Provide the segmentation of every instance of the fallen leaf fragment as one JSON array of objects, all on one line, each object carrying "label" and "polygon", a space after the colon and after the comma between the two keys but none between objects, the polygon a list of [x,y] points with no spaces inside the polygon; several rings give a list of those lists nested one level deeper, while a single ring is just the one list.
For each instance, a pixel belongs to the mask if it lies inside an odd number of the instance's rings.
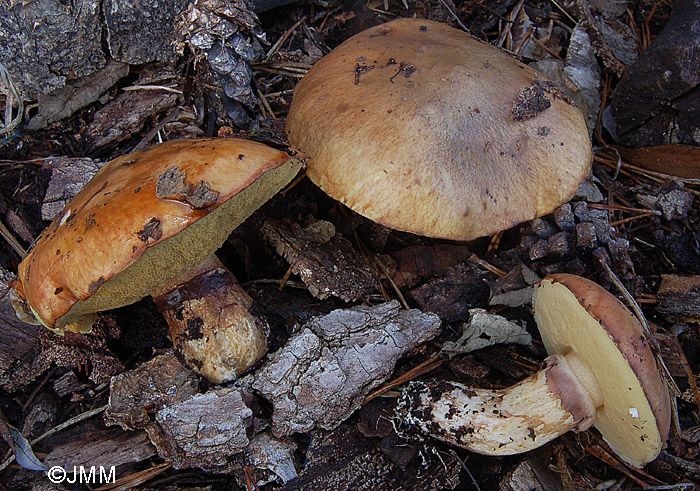
[{"label": "fallen leaf fragment", "polygon": [[442,352],[450,358],[460,354],[464,354],[479,349],[496,344],[506,344],[510,343],[528,345],[532,343],[532,338],[525,328],[506,319],[501,316],[489,313],[482,309],[470,309],[470,319],[468,323],[462,323],[462,334],[458,340],[453,342],[449,341],[444,343]]},{"label": "fallen leaf fragment", "polygon": [[672,144],[667,145],[651,146],[636,148],[630,148],[616,147],[622,158],[631,163],[644,169],[656,172],[673,175],[683,178],[696,179],[700,179],[700,148],[688,145]]},{"label": "fallen leaf fragment", "polygon": [[9,424],[5,423],[11,437],[11,445],[17,463],[22,467],[29,470],[42,471],[48,470],[48,466],[39,460],[34,453],[28,440],[24,437],[20,431]]}]

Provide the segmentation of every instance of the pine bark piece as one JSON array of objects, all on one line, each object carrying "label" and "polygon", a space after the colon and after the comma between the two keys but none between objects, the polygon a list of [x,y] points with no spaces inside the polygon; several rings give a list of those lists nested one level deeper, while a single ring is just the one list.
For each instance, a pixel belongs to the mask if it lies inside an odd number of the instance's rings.
[{"label": "pine bark piece", "polygon": [[95,101],[119,80],[127,75],[129,71],[128,65],[110,59],[103,68],[77,79],[69,79],[64,86],[45,94],[38,94],[39,112],[27,122],[27,129],[41,129],[51,123],[56,122],[73,114]]},{"label": "pine bark piece", "polygon": [[335,227],[329,222],[311,218],[300,224],[284,220],[266,220],[262,227],[265,238],[292,266],[292,273],[299,274],[312,295],[322,300],[332,295],[348,302],[354,301],[377,289],[377,283],[369,267],[347,239],[336,235]]},{"label": "pine bark piece", "polygon": [[454,489],[460,482],[459,473],[460,467],[456,459],[448,454],[441,454],[442,462],[434,462],[427,469],[423,469],[419,475],[414,471],[407,471],[394,463],[378,448],[377,439],[364,438],[354,425],[343,424],[334,431],[315,431],[312,435],[311,444],[307,454],[308,463],[298,478],[293,480],[283,487],[282,491],[325,491],[329,489],[340,491],[370,490],[375,491],[406,491],[410,490],[433,491],[444,489]]},{"label": "pine bark piece", "polygon": [[433,312],[446,322],[465,321],[469,319],[469,308],[482,307],[487,303],[489,296],[489,286],[482,280],[488,276],[486,272],[479,267],[469,263],[463,263],[451,268],[445,277],[432,280],[411,291],[411,295],[424,311]]},{"label": "pine bark piece", "polygon": [[187,400],[199,391],[197,376],[177,359],[173,352],[170,351],[143,364],[134,370],[122,373],[112,378],[110,385],[109,405],[104,414],[105,424],[110,425],[118,425],[127,430],[142,429],[152,422],[151,414],[168,406],[180,403]]},{"label": "pine bark piece", "polygon": [[56,465],[69,469],[82,466],[89,468],[93,466],[98,467],[103,466],[108,473],[112,466],[117,466],[128,463],[140,462],[155,456],[155,450],[149,441],[148,437],[144,431],[126,432],[116,428],[91,428],[88,424],[78,428],[77,435],[66,443],[54,446],[44,461],[50,467]]},{"label": "pine bark piece", "polygon": [[470,253],[465,245],[443,244],[438,243],[430,246],[416,245],[405,248],[390,254],[397,261],[396,272],[393,279],[398,287],[413,286],[422,278],[427,278],[443,276],[447,274],[450,268],[466,260]]},{"label": "pine bark piece", "polygon": [[336,310],[325,316],[316,318],[309,322],[278,351],[270,356],[268,362],[256,372],[253,387],[260,392],[273,404],[272,431],[275,436],[285,436],[297,432],[305,432],[317,427],[332,430],[359,408],[366,395],[390,376],[397,361],[407,351],[435,336],[440,329],[440,320],[436,315],[423,313],[416,309],[403,311],[396,300],[373,307],[361,306],[349,309]]},{"label": "pine bark piece", "polygon": [[173,467],[177,469],[191,467],[221,470],[230,469],[232,457],[242,452],[249,443],[246,429],[252,424],[253,413],[244,400],[245,395],[240,388],[226,388],[195,395],[187,400],[160,410],[156,416],[157,425],[150,425],[146,430],[162,458],[173,462]]},{"label": "pine bark piece", "polygon": [[102,5],[106,32],[106,37],[111,55],[117,60],[132,64],[142,64],[154,61],[174,61],[175,55],[171,42],[175,20],[188,4],[190,0],[128,0],[105,0]]},{"label": "pine bark piece", "polygon": [[101,50],[100,5],[99,0],[80,0],[66,3],[59,0],[40,0],[29,2],[4,2],[0,3],[0,51],[0,60],[14,77],[16,86],[25,99],[34,99],[39,95],[64,86],[68,79],[88,75],[105,65],[105,57]]},{"label": "pine bark piece", "polygon": [[87,140],[93,149],[103,148],[115,143],[131,137],[139,132],[150,119],[176,106],[179,97],[175,94],[144,90],[144,91],[123,93],[119,95],[105,107],[97,111],[85,135]]},{"label": "pine bark piece", "polygon": [[39,335],[42,347],[42,356],[62,367],[76,367],[88,364],[90,370],[89,379],[98,384],[109,381],[112,376],[117,374],[125,369],[115,354],[111,352],[107,345],[108,340],[117,338],[120,334],[114,331],[105,323],[100,323],[95,328],[92,333],[85,335],[69,332],[64,335],[58,335],[40,326]]},{"label": "pine bark piece", "polygon": [[41,209],[42,219],[51,222],[79,192],[102,166],[101,162],[85,157],[72,158],[68,157],[47,158],[42,167],[51,170],[51,176]]},{"label": "pine bark piece", "polygon": [[9,283],[15,276],[0,267],[0,324],[2,328],[0,332],[0,388],[11,393],[28,384],[50,367],[51,360],[44,356],[41,349],[40,333],[43,327],[26,323],[18,319],[8,293]]},{"label": "pine bark piece", "polygon": [[682,322],[696,322],[700,321],[700,276],[691,276],[687,277],[675,275],[662,275],[662,281],[657,294],[657,310],[672,320]]},{"label": "pine bark piece", "polygon": [[[245,460],[251,468],[255,470],[257,485],[262,486],[274,481],[278,478],[285,484],[298,476],[294,463],[295,459],[294,453],[297,449],[297,443],[291,438],[276,438],[267,432],[263,432],[254,436],[245,451]],[[257,477],[263,475],[262,479]],[[241,483],[243,488],[245,484]]]}]

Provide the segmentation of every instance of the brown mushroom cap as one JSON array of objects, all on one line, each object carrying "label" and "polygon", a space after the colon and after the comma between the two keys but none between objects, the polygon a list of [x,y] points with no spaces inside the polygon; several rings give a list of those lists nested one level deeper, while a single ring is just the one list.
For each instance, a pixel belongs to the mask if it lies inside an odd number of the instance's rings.
[{"label": "brown mushroom cap", "polygon": [[553,354],[568,355],[572,353],[587,366],[594,378],[603,399],[593,422],[611,448],[630,464],[640,466],[654,459],[662,449],[668,435],[671,415],[669,393],[660,375],[655,358],[637,319],[618,299],[594,282],[574,275],[558,274],[547,277],[538,284],[533,299],[535,318],[547,352]]},{"label": "brown mushroom cap", "polygon": [[35,316],[47,327],[62,331],[64,327],[80,331],[89,330],[93,313],[130,304],[150,294],[174,276],[199,262],[220,247],[229,233],[294,177],[301,164],[283,152],[262,144],[238,139],[188,139],[168,142],[137,153],[130,154],[105,164],[48,228],[18,268],[20,284],[15,286],[19,297],[27,302]]},{"label": "brown mushroom cap", "polygon": [[502,230],[550,212],[572,196],[590,169],[591,149],[587,128],[581,113],[542,76],[505,53],[445,24],[417,19],[399,19],[358,33],[316,63],[296,87],[286,124],[290,143],[309,156],[307,176],[328,194],[368,218],[392,228],[434,237],[469,240]]}]

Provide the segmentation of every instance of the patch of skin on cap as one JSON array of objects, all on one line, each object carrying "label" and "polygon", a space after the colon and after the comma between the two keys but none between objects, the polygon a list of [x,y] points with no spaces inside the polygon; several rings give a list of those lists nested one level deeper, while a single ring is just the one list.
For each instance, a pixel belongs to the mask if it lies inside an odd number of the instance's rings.
[{"label": "patch of skin on cap", "polygon": [[173,199],[186,202],[196,209],[206,208],[217,202],[220,193],[210,189],[210,184],[202,180],[195,184],[185,182],[185,172],[180,170],[176,167],[171,167],[158,177],[156,189],[156,197],[163,199]]},{"label": "patch of skin on cap", "polygon": [[551,101],[546,95],[541,82],[535,80],[531,86],[523,88],[519,90],[515,100],[512,105],[512,113],[514,121],[524,121],[535,117],[542,112],[551,107]]},{"label": "patch of skin on cap", "polygon": [[551,94],[554,99],[559,99],[572,106],[576,106],[552,81],[542,81],[536,78],[531,86],[520,89],[512,106],[513,119],[516,121],[523,121],[533,118],[551,106],[551,101],[544,94]]},{"label": "patch of skin on cap", "polygon": [[162,237],[161,222],[157,217],[154,217],[145,223],[143,228],[136,233],[136,234],[141,242],[148,243],[149,239],[153,239],[153,241],[158,241]]}]

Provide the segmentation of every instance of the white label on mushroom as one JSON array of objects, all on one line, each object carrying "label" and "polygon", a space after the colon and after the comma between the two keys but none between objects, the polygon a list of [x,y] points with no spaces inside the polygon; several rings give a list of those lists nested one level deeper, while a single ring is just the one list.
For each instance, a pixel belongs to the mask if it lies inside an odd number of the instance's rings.
[{"label": "white label on mushroom", "polygon": [[631,408],[630,407],[629,412],[632,416],[632,417],[636,419],[639,418],[639,412],[637,408]]}]

